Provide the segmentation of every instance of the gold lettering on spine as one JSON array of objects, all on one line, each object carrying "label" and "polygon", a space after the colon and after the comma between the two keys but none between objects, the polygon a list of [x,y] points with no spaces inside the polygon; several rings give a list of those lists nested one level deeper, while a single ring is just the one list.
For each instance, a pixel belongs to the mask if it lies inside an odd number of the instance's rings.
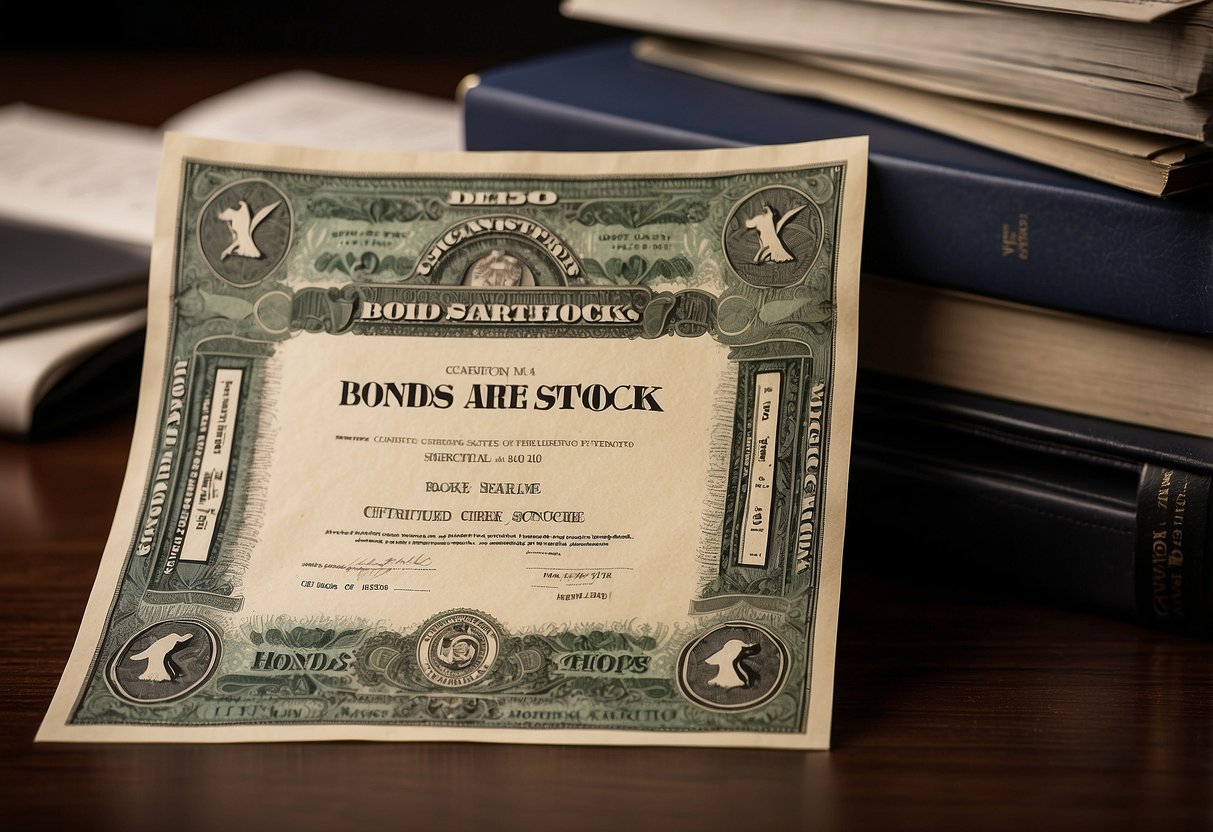
[{"label": "gold lettering on spine", "polygon": [[1025,213],[1019,213],[1014,228],[1008,223],[1001,226],[1001,256],[1006,257],[1014,255],[1021,261],[1027,261],[1029,257],[1029,215]]},{"label": "gold lettering on spine", "polygon": [[1164,514],[1162,526],[1151,533],[1151,574],[1152,604],[1154,615],[1161,619],[1183,619],[1185,615],[1183,588],[1184,546],[1184,527],[1188,498],[1189,478],[1185,475],[1176,476],[1176,471],[1168,469],[1163,471],[1156,496],[1156,505]]}]

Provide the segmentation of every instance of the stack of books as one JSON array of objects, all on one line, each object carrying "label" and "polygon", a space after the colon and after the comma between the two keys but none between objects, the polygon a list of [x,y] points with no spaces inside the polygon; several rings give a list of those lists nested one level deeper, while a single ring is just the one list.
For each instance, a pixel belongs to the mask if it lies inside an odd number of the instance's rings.
[{"label": "stack of books", "polygon": [[637,49],[643,59],[708,76],[774,91],[805,94],[886,115],[1156,195],[1206,186],[1213,172],[1209,146],[1213,5],[1205,0],[758,0],[739,5],[728,0],[565,0],[566,14],[695,40],[646,39]]},{"label": "stack of books", "polygon": [[[921,124],[814,98],[776,94],[653,63],[650,42],[628,39],[495,68],[468,79],[462,92],[468,150],[640,150],[781,143],[868,134],[871,154],[863,256],[859,386],[849,509],[849,559],[880,553],[921,574],[993,574],[1074,604],[1192,633],[1213,634],[1213,533],[1209,532],[1213,473],[1213,210],[1206,189],[1163,199],[927,129]],[[1196,139],[1187,154],[1195,160],[1205,151]],[[685,17],[703,25],[705,10]],[[663,16],[669,4],[646,4]]]}]

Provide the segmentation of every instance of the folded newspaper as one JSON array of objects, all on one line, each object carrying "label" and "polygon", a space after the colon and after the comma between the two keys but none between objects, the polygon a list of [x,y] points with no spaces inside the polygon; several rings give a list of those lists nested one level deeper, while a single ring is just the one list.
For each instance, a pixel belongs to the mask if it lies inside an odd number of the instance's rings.
[{"label": "folded newspaper", "polygon": [[160,180],[149,306],[149,338],[135,438],[116,518],[81,632],[38,739],[68,741],[461,740],[497,742],[827,747],[855,360],[858,265],[866,174],[865,139],[733,150],[630,154],[398,154],[234,144],[169,134]]}]

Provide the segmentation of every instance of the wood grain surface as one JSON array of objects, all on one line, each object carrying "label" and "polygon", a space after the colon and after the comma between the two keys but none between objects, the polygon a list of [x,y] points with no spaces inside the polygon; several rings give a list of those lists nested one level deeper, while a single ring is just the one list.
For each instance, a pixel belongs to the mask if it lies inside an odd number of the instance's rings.
[{"label": "wood grain surface", "polygon": [[[844,577],[835,695],[833,751],[821,752],[358,743],[243,745],[34,745],[33,738],[72,645],[111,522],[134,423],[129,414],[53,441],[31,444],[0,440],[0,824],[6,829],[398,829],[659,830],[948,830],[1213,829],[1213,644],[1012,598],[963,575],[947,583],[909,583],[848,569]],[[449,95],[463,74],[496,62],[483,56],[412,62],[211,59],[178,55],[51,55],[0,54],[0,102],[18,100],[146,124],[158,123],[195,100],[268,72],[301,66],[412,90]]]},{"label": "wood grain surface", "polygon": [[706,750],[347,743],[204,746],[176,745],[34,745],[33,737],[72,644],[101,553],[122,478],[132,424],[125,418],[43,444],[0,443],[0,724],[2,816],[20,820],[19,828],[145,829],[344,828],[385,821],[438,829],[628,830],[672,829],[1213,829],[1213,644],[1030,603],[965,586],[898,585],[875,574],[846,572],[837,663],[833,750],[819,753]]}]

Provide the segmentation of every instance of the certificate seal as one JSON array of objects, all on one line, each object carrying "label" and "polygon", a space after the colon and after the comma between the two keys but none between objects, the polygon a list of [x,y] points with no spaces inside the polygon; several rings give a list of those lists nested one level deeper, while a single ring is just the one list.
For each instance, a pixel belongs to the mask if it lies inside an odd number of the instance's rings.
[{"label": "certificate seal", "polygon": [[422,628],[417,647],[417,665],[426,679],[439,686],[449,688],[461,688],[478,682],[488,674],[498,658],[501,640],[498,627],[494,621],[476,611],[460,610],[443,614],[427,622]]},{"label": "certificate seal", "polygon": [[791,287],[802,282],[819,257],[824,243],[823,218],[820,208],[806,193],[795,188],[779,185],[765,187],[749,194],[734,205],[725,223],[722,241],[727,260],[734,273],[749,285],[764,289]]},{"label": "certificate seal", "polygon": [[113,693],[125,701],[137,704],[157,704],[181,699],[198,689],[211,675],[217,666],[220,655],[220,643],[216,631],[204,621],[189,619],[165,620],[147,627],[130,639],[114,655],[106,669],[106,682]]},{"label": "certificate seal", "polygon": [[203,255],[213,272],[229,284],[242,287],[256,285],[266,278],[281,264],[290,245],[293,223],[291,203],[281,191],[267,180],[248,179],[232,183],[212,196],[198,215],[197,241]]},{"label": "certificate seal", "polygon": [[679,658],[678,679],[682,692],[695,703],[711,710],[738,711],[759,707],[769,701],[778,693],[787,677],[789,661],[787,649],[775,635],[765,628],[748,622],[728,622],[709,630],[687,644]]}]

